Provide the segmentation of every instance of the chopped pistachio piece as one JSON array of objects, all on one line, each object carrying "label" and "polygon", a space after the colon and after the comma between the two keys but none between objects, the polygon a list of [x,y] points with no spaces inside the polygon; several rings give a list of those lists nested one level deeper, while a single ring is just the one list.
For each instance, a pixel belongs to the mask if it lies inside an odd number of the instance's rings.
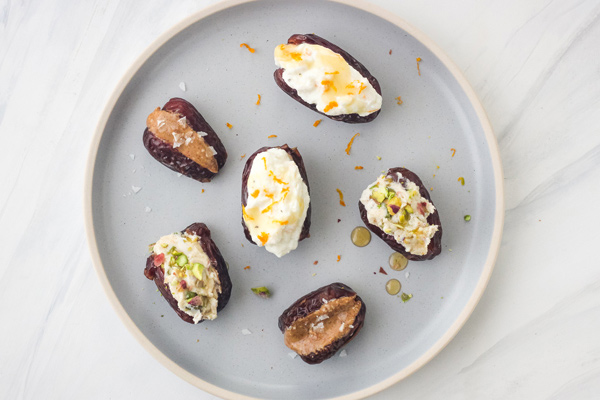
[{"label": "chopped pistachio piece", "polygon": [[256,294],[261,297],[266,298],[270,297],[270,292],[268,288],[264,287],[259,287],[255,288],[251,288],[252,292]]},{"label": "chopped pistachio piece", "polygon": [[465,215],[464,218],[464,220],[468,222],[469,221],[471,220],[471,216],[469,215]]},{"label": "chopped pistachio piece", "polygon": [[413,296],[412,294],[407,294],[403,292],[401,295],[401,300],[405,303],[410,300]]},{"label": "chopped pistachio piece", "polygon": [[187,257],[183,254],[182,254],[177,258],[176,262],[178,266],[183,267],[186,263],[187,265],[188,261]]},{"label": "chopped pistachio piece", "polygon": [[192,273],[198,280],[202,280],[203,279],[202,274],[205,267],[202,264],[198,263],[194,263],[192,267]]}]

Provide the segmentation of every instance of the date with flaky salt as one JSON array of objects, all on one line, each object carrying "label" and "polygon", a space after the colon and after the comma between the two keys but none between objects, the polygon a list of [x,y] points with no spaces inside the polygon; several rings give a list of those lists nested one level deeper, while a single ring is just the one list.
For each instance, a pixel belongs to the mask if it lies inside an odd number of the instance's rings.
[{"label": "date with flaky salt", "polygon": [[275,48],[275,63],[278,68],[274,73],[275,82],[284,92],[297,101],[307,107],[334,120],[350,123],[362,123],[371,121],[376,118],[380,111],[382,103],[381,88],[376,78],[372,76],[365,66],[344,50],[325,39],[313,34],[294,34],[288,40],[287,44],[281,44]]},{"label": "date with flaky salt", "polygon": [[149,279],[154,281],[161,294],[181,319],[186,322],[196,324],[205,320],[212,320],[217,318],[217,313],[222,311],[228,302],[232,291],[232,284],[225,261],[219,250],[211,238],[211,233],[208,227],[202,223],[193,223],[182,231],[164,236],[150,246],[151,255],[147,259],[144,275]]},{"label": "date with flaky salt", "polygon": [[201,182],[210,182],[225,164],[227,157],[227,153],[224,146],[216,133],[192,104],[182,98],[172,98],[162,108],[156,108],[147,118],[143,139],[144,146],[155,159],[172,170]]},{"label": "date with flaky salt", "polygon": [[285,345],[294,351],[308,364],[317,364],[333,356],[336,352],[353,339],[363,326],[366,312],[366,307],[362,299],[347,285],[338,282],[320,288],[302,297],[285,310],[279,318],[278,325],[283,334]]}]

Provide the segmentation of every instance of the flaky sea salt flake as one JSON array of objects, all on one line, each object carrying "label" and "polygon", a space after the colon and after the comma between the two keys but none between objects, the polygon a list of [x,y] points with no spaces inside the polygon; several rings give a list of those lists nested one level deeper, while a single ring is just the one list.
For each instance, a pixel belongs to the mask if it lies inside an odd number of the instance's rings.
[{"label": "flaky sea salt flake", "polygon": [[250,335],[253,333],[249,330],[244,328],[245,329],[242,329],[241,333],[244,335]]},{"label": "flaky sea salt flake", "polygon": [[133,154],[129,154],[129,157],[132,159],[130,160],[135,160],[135,155]]},{"label": "flaky sea salt flake", "polygon": [[181,90],[185,92],[187,90],[185,82],[181,81],[183,82],[180,82],[179,87]]},{"label": "flaky sea salt flake", "polygon": [[152,209],[150,207],[146,206],[145,208],[145,212],[148,213],[152,211]]},{"label": "flaky sea salt flake", "polygon": [[347,353],[345,349],[341,351],[339,355],[339,357],[346,357],[347,355]]},{"label": "flaky sea salt flake", "polygon": [[131,187],[134,193],[135,194],[136,194],[143,188],[141,187],[133,186]]},{"label": "flaky sea salt flake", "polygon": [[289,352],[291,353],[288,353],[288,356],[293,359],[295,359],[297,357],[297,353],[293,352]]}]

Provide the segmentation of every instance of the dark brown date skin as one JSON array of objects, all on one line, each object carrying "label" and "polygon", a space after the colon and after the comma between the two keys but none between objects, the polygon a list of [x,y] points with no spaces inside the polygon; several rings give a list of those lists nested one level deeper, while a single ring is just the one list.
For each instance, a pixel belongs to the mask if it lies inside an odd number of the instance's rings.
[{"label": "dark brown date skin", "polygon": [[[211,234],[209,228],[203,223],[193,223],[186,228],[181,232],[199,236],[199,244],[208,257],[211,265],[215,268],[219,278],[221,286],[221,292],[218,297],[218,301],[217,312],[219,312],[228,304],[232,289],[232,283],[228,271],[226,263],[219,250],[211,238]],[[147,259],[144,275],[150,280],[154,280],[157,287],[160,292],[181,319],[189,323],[194,324],[193,317],[187,314],[178,307],[177,301],[172,295],[167,284],[164,283],[164,271],[162,266],[154,266],[154,259],[155,255],[153,252]],[[200,319],[199,323],[205,321]]]},{"label": "dark brown date skin", "polygon": [[[393,235],[386,234],[378,227],[369,223],[365,207],[359,200],[358,204],[361,218],[365,224],[375,235],[379,237],[394,250],[403,255],[409,260],[418,261],[422,261],[432,259],[441,253],[442,227],[437,207],[434,212],[428,216],[427,221],[430,225],[438,225],[439,228],[432,238],[428,246],[426,255],[417,255],[407,252],[403,245],[397,242]],[[387,176],[392,178],[395,182],[402,183],[408,180],[416,184],[419,188],[419,192],[422,197],[433,204],[427,189],[417,175],[408,169],[398,167],[387,170]],[[403,178],[398,178],[397,172],[402,174]]]},{"label": "dark brown date skin", "polygon": [[[314,34],[294,34],[288,40],[288,44],[299,45],[303,43],[322,46],[329,49],[343,57],[346,62],[368,80],[379,95],[381,95],[381,88],[376,78],[371,75],[367,68],[348,53],[336,45]],[[315,104],[310,104],[304,101],[298,94],[296,90],[287,85],[282,76],[284,70],[280,68],[274,72],[274,78],[277,84],[284,92],[297,101],[307,107],[331,119],[348,123],[363,123],[373,121],[378,115],[380,110],[372,113],[366,116],[361,116],[358,114],[345,114],[334,116],[318,111]]]},{"label": "dark brown date skin", "polygon": [[[296,164],[298,166],[299,172],[305,184],[306,184],[309,195],[310,195],[310,188],[305,167],[301,156],[297,148],[291,148],[286,144],[281,146],[267,147],[260,148],[247,159],[242,175],[242,184],[241,201],[244,208],[247,204],[248,193],[247,186],[247,182],[252,166],[252,164],[257,155],[272,148],[278,148],[282,149],[288,153]],[[299,241],[301,241],[306,238],[311,237],[309,233],[311,221],[311,210],[312,204],[309,204],[306,217],[300,234]],[[242,214],[242,224],[244,231],[244,233],[248,241],[255,244],[246,225]]]},{"label": "dark brown date skin", "polygon": [[[210,182],[216,173],[204,168],[196,162],[185,156],[170,144],[159,138],[146,127],[143,136],[143,143],[148,152],[159,162],[174,171],[201,182]],[[186,117],[188,125],[195,131],[202,131],[208,133],[203,138],[205,142],[216,150],[217,154],[214,156],[217,162],[219,172],[225,163],[227,158],[227,153],[225,148],[217,134],[192,104],[185,100],[180,98],[172,98],[163,106],[162,110],[181,115],[182,117]]]},{"label": "dark brown date skin", "polygon": [[366,306],[363,300],[348,286],[340,282],[336,282],[322,287],[300,298],[282,313],[278,320],[278,326],[282,333],[297,320],[305,317],[319,310],[326,300],[327,302],[344,297],[349,297],[356,296],[355,300],[361,302],[361,307],[352,325],[354,326],[347,335],[329,344],[318,351],[305,356],[300,356],[302,360],[309,364],[318,364],[325,360],[330,358],[342,347],[352,340],[361,329],[364,323],[366,312]]}]

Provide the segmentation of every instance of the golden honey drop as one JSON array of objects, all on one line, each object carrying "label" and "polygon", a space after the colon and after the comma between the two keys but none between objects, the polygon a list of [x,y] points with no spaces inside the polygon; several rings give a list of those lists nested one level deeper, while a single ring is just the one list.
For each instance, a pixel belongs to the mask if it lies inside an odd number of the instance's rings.
[{"label": "golden honey drop", "polygon": [[401,288],[401,283],[396,279],[390,279],[386,284],[386,289],[387,293],[391,295],[395,295],[398,294]]},{"label": "golden honey drop", "polygon": [[353,244],[359,247],[363,247],[369,244],[371,239],[371,234],[369,230],[364,227],[358,226],[352,230],[351,239]]},{"label": "golden honey drop", "polygon": [[400,271],[404,270],[407,266],[408,262],[407,258],[401,254],[397,252],[395,252],[390,255],[389,260],[389,265],[393,270]]}]

